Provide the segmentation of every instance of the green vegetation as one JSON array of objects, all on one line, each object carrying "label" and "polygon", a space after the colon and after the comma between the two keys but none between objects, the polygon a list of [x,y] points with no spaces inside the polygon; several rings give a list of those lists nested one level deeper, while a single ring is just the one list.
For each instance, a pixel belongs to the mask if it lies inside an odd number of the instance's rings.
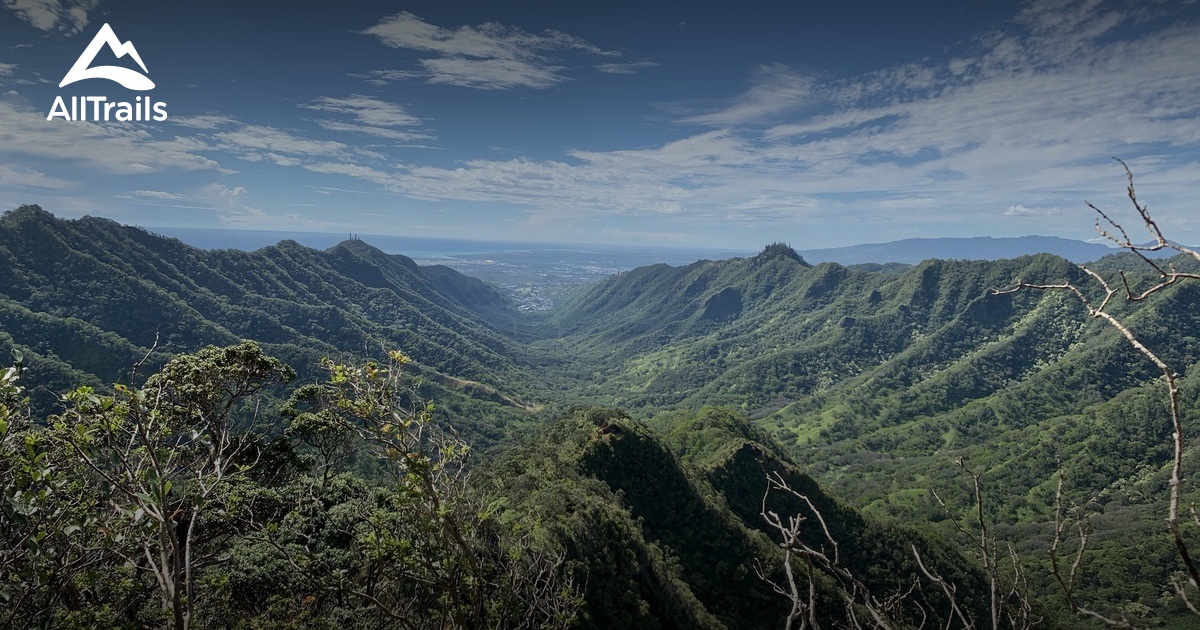
[{"label": "green vegetation", "polygon": [[170,356],[210,344],[225,345],[252,338],[308,379],[316,378],[321,357],[352,359],[379,354],[382,348],[403,347],[416,359],[411,370],[425,376],[427,394],[455,415],[459,430],[491,444],[502,437],[508,424],[528,421],[531,410],[550,396],[532,373],[519,340],[526,332],[512,303],[488,285],[445,268],[422,269],[406,257],[386,255],[360,241],[347,241],[321,253],[288,241],[253,252],[200,250],[104,219],[58,220],[36,206],[26,206],[0,216],[0,313],[0,348],[22,349],[32,380],[30,389],[35,409],[44,414],[56,409],[55,395],[83,382],[98,388],[114,382],[130,383],[129,367],[141,360],[149,370],[163,365]]},{"label": "green vegetation", "polygon": [[[175,357],[140,387],[117,385],[111,397],[83,386],[67,395],[68,409],[41,427],[27,412],[16,367],[3,373],[0,409],[0,461],[4,474],[1,533],[0,596],[7,604],[4,626],[333,627],[757,627],[779,623],[784,606],[752,569],[754,562],[778,563],[779,554],[753,513],[732,508],[754,503],[763,461],[742,456],[749,448],[798,480],[840,522],[838,532],[865,543],[851,564],[873,580],[894,581],[908,542],[937,549],[914,531],[872,523],[847,506],[840,505],[762,444],[743,439],[740,447],[707,454],[705,470],[688,467],[649,429],[614,411],[582,408],[544,426],[495,460],[468,471],[468,445],[435,427],[430,406],[421,401],[403,371],[409,357],[394,351],[388,363],[350,366],[326,362],[327,381],[296,387],[282,409],[262,409],[260,391],[295,375],[252,342]],[[756,435],[743,416],[707,409],[695,421],[735,435]],[[969,579],[972,570],[952,554],[938,552],[935,565]],[[275,439],[264,439],[261,428],[285,424]],[[699,443],[710,450],[721,434]]]},{"label": "green vegetation", "polygon": [[[882,597],[922,584],[896,615],[914,624],[923,610],[944,623],[949,603],[917,567],[912,551],[961,589],[958,596],[976,619],[987,618],[986,580],[954,526],[974,510],[973,486],[954,461],[980,472],[986,521],[1022,558],[1045,625],[1071,624],[1046,567],[1060,469],[1067,501],[1089,514],[1093,533],[1080,584],[1093,608],[1141,623],[1183,624],[1187,612],[1169,589],[1177,558],[1162,525],[1172,432],[1156,371],[1118,333],[1086,318],[1078,302],[1059,292],[988,293],[1013,282],[1083,282],[1079,268],[1045,254],[997,262],[928,260],[916,266],[810,265],[786,245],[772,244],[756,257],[635,269],[591,286],[548,314],[521,313],[495,288],[442,267],[424,268],[354,240],[321,252],[286,242],[254,252],[204,251],[101,219],[62,221],[31,205],[0,217],[0,350],[22,357],[0,384],[0,463],[6,501],[1,517],[0,596],[11,611],[5,624],[332,627],[408,626],[406,620],[464,626],[572,625],[586,627],[770,627],[782,624],[789,604],[763,579],[783,580],[778,534],[763,517],[767,475],[775,474],[805,498],[773,491],[765,511],[826,519],[846,570]],[[1180,284],[1113,311],[1179,372],[1184,422],[1191,430],[1200,408],[1200,285]],[[843,612],[837,575],[815,577],[819,613],[830,623]],[[1131,268],[1128,257],[1115,255],[1094,265],[1103,272]],[[405,349],[380,365],[369,361],[392,347]],[[1189,442],[1184,467],[1194,472],[1195,455]],[[806,529],[808,546],[829,543]]]}]

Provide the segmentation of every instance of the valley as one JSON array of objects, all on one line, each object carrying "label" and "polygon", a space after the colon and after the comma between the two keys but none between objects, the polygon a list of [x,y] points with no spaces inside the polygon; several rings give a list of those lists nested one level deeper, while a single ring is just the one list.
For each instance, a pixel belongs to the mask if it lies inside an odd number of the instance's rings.
[{"label": "valley", "polygon": [[[204,250],[103,219],[60,220],[37,207],[22,207],[0,217],[0,352],[20,351],[35,414],[54,414],[65,404],[56,395],[82,383],[101,390],[126,382],[135,361],[147,375],[179,355],[250,339],[296,370],[300,382],[321,378],[323,358],[354,363],[397,348],[410,357],[419,395],[436,403],[438,420],[479,450],[514,519],[543,513],[548,536],[582,567],[606,554],[628,554],[641,569],[588,583],[586,617],[595,628],[608,625],[600,584],[613,586],[684,627],[756,627],[783,614],[748,563],[775,553],[758,511],[766,470],[776,467],[816,498],[849,548],[869,550],[849,561],[881,589],[897,588],[871,566],[911,561],[902,539],[932,549],[956,539],[964,555],[938,559],[971,582],[970,547],[952,527],[975,511],[968,471],[979,473],[989,522],[1029,565],[1029,586],[1046,614],[1066,619],[1045,566],[1045,544],[1052,533],[1060,475],[1067,501],[1089,514],[1094,532],[1087,585],[1093,601],[1131,612],[1154,603],[1159,619],[1186,620],[1177,604],[1158,604],[1173,572],[1172,551],[1162,525],[1171,433],[1155,369],[1114,330],[1088,317],[1078,301],[1060,292],[993,293],[1014,283],[1089,282],[1079,266],[1044,253],[994,261],[930,260],[911,265],[812,264],[785,244],[773,244],[752,255],[623,269],[559,256],[571,270],[540,286],[547,302],[521,302],[513,289],[547,264],[545,257],[477,278],[462,273],[492,266],[465,256],[452,265],[424,265],[353,239],[317,251],[290,240],[252,251]],[[1193,367],[1200,361],[1200,286],[1181,284],[1138,304],[1116,304],[1113,311],[1179,372],[1184,424],[1195,428],[1200,396]],[[582,508],[608,524],[605,550],[573,515]],[[1092,264],[1101,273],[1140,269],[1127,253]],[[887,532],[896,546],[872,547],[867,531]],[[708,540],[696,528],[726,531]],[[1194,465],[1194,442],[1188,441],[1186,463]],[[1131,272],[1134,287],[1149,279]]]}]

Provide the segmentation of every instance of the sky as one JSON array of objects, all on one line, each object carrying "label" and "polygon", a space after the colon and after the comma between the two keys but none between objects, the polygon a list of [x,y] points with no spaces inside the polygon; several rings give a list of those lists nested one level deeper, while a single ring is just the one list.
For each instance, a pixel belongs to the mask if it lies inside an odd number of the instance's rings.
[{"label": "sky", "polygon": [[[1124,159],[1135,175],[1138,192],[1172,240],[1200,244],[1200,6],[1193,2],[1076,0],[904,2],[871,0],[760,2],[356,2],[161,2],[109,0],[0,0],[0,210],[33,202],[66,219],[92,214],[135,225],[360,233],[471,239],[753,249],[779,240],[805,250],[919,237],[1048,235],[1094,239],[1092,201],[1139,234],[1125,191]],[[155,88],[138,92],[101,77],[58,86],[104,24],[135,49],[146,68],[104,46],[91,65],[121,65],[152,79]],[[165,102],[166,120],[96,122],[48,118],[57,97],[102,96],[109,102]]]}]

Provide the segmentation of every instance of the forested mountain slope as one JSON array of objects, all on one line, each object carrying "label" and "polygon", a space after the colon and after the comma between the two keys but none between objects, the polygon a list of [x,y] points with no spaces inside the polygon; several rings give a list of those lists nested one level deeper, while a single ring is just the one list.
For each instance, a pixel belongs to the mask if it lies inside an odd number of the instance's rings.
[{"label": "forested mountain slope", "polygon": [[[1062,468],[1067,501],[1089,506],[1100,543],[1089,588],[1113,604],[1154,601],[1176,567],[1163,525],[1172,432],[1158,370],[1111,327],[1088,318],[1080,302],[1066,292],[1029,290],[1007,296],[991,293],[1020,279],[1032,283],[1075,283],[1099,297],[1080,268],[1048,254],[994,262],[930,260],[902,271],[855,269],[832,264],[809,265],[787,248],[771,246],[757,257],[634,270],[588,288],[557,314],[562,336],[539,343],[579,357],[578,391],[603,402],[651,412],[709,404],[739,405],[782,442],[790,445],[817,477],[869,512],[945,526],[949,523],[930,491],[939,492],[955,514],[966,517],[973,504],[966,476],[955,463],[961,457],[969,470],[981,473],[990,516],[1010,540],[1027,546],[1031,563],[1042,561],[1053,518],[1056,472]],[[1181,284],[1134,305],[1117,298],[1112,310],[1136,335],[1180,373],[1185,427],[1194,436],[1200,401],[1195,365],[1200,361],[1200,285]],[[1136,258],[1115,255],[1092,266],[1109,275],[1125,269],[1134,288],[1148,280]],[[1162,559],[1141,565],[1136,580],[1114,568],[1136,566],[1142,558]],[[1053,593],[1054,583],[1045,580],[1037,589]]]},{"label": "forested mountain slope", "polygon": [[[374,356],[396,347],[412,356],[432,398],[470,439],[493,446],[517,423],[551,416],[529,413],[540,406],[606,405],[626,412],[578,413],[542,427],[540,437],[495,454],[497,486],[519,520],[536,514],[566,539],[578,563],[612,564],[617,592],[591,591],[588,602],[625,597],[664,625],[755,627],[776,613],[740,558],[771,553],[758,510],[767,471],[782,470],[837,516],[838,534],[863,554],[852,559],[869,576],[871,561],[904,547],[911,534],[888,529],[891,518],[947,530],[949,523],[930,490],[945,497],[953,515],[972,509],[970,490],[955,460],[981,474],[991,520],[1033,562],[1042,562],[1060,461],[1068,499],[1092,510],[1101,560],[1122,568],[1157,557],[1132,580],[1128,571],[1094,572],[1090,591],[1121,606],[1155,601],[1175,566],[1161,523],[1170,433],[1156,370],[1115,331],[1087,317],[1077,299],[1059,291],[991,293],[1016,281],[1088,284],[1084,272],[1061,257],[1039,255],[992,262],[928,260],[912,267],[811,265],[785,244],[770,245],[756,257],[637,268],[593,285],[548,315],[521,314],[496,288],[443,267],[424,267],[353,240],[320,252],[288,241],[252,252],[202,250],[102,219],[59,220],[36,207],[24,207],[0,217],[0,350],[23,350],[35,403],[53,409],[57,395],[83,383],[101,386],[128,378],[131,364],[149,354],[142,373],[151,373],[171,355],[249,338],[311,379],[322,356]],[[1138,304],[1116,303],[1113,312],[1181,374],[1185,428],[1194,432],[1200,406],[1200,285],[1181,284]],[[1136,268],[1136,262],[1117,255],[1094,263],[1104,273]],[[595,525],[618,546],[590,546]],[[829,497],[812,479],[829,486],[865,516]],[[598,626],[607,623],[598,602],[589,614]],[[1043,571],[1037,590],[1054,589]]]},{"label": "forested mountain slope", "polygon": [[[911,549],[914,544],[930,567],[961,586],[959,604],[978,619],[985,610],[983,576],[941,539],[867,516],[825,492],[768,438],[735,411],[713,408],[664,416],[647,426],[615,411],[582,407],[542,427],[536,435],[502,454],[488,473],[497,493],[507,498],[507,518],[537,525],[534,534],[554,538],[565,548],[568,565],[588,572],[584,627],[766,628],[780,626],[789,606],[754,571],[758,562],[772,579],[783,584],[777,535],[759,513],[764,509],[816,519],[814,511],[794,497],[776,491],[764,502],[765,474],[778,473],[809,499],[831,525],[831,532],[845,552],[843,564],[880,599],[908,592],[918,571]],[[948,602],[935,591],[911,593],[902,616],[911,623],[921,618],[920,606],[932,622],[949,613]],[[842,619],[844,606],[830,580],[820,581],[818,618],[827,625]],[[826,540],[814,528],[805,539],[811,545],[828,549]]]},{"label": "forested mountain slope", "polygon": [[610,394],[616,404],[663,407],[700,402],[734,404],[753,412],[780,405],[829,387],[906,352],[921,352],[918,362],[926,367],[963,358],[1013,328],[1042,296],[987,296],[988,288],[1005,286],[1015,278],[1054,279],[1078,277],[1079,270],[1063,259],[1043,255],[998,262],[928,261],[899,273],[874,272],[832,264],[810,266],[786,246],[773,246],[754,258],[699,262],[686,267],[648,267],[622,274],[587,289],[558,313],[562,337],[543,343],[582,358],[586,373],[598,372],[600,378],[588,380],[583,390],[596,395]]},{"label": "forested mountain slope", "polygon": [[304,374],[311,374],[322,356],[377,356],[385,348],[404,348],[429,380],[451,391],[513,407],[546,399],[537,380],[523,365],[519,314],[507,298],[490,285],[443,267],[421,268],[404,256],[387,255],[361,241],[347,241],[322,252],[287,241],[252,252],[229,250],[205,251],[104,219],[61,220],[35,206],[25,206],[0,217],[0,342],[23,349],[36,386],[35,399],[47,406],[51,391],[63,391],[80,382],[105,383],[127,380],[131,366],[153,349],[147,371],[161,365],[170,354],[193,351],[206,344],[230,344],[244,338],[255,340]]}]

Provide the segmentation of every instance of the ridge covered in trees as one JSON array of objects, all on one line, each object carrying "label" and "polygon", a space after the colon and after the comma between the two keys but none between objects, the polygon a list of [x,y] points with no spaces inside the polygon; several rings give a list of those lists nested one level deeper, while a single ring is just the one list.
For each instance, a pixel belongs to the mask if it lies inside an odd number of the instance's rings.
[{"label": "ridge covered in trees", "polygon": [[[193,619],[201,626],[224,614],[248,626],[287,616],[302,625],[400,623],[403,589],[373,603],[363,586],[388,576],[338,574],[368,557],[396,559],[422,525],[395,521],[388,513],[412,498],[370,428],[335,411],[356,405],[346,382],[370,382],[366,361],[403,348],[403,388],[370,403],[376,412],[394,407],[456,448],[472,446],[471,463],[418,449],[434,465],[458,466],[471,481],[444,487],[459,502],[481,549],[459,544],[460,559],[490,557],[459,582],[481,590],[517,575],[545,575],[554,596],[515,593],[495,610],[477,609],[466,592],[441,614],[519,626],[521,616],[590,627],[761,627],[779,624],[788,610],[768,580],[779,583],[780,549],[764,516],[767,475],[777,473],[826,517],[854,575],[878,593],[903,592],[920,573],[910,548],[962,586],[964,606],[985,617],[983,576],[951,548],[955,524],[975,509],[971,485],[954,461],[979,472],[989,522],[1029,565],[1030,592],[1053,593],[1044,553],[1055,520],[1055,482],[1063,478],[1067,499],[1093,515],[1086,589],[1118,615],[1146,623],[1179,621],[1183,606],[1164,590],[1175,564],[1160,523],[1170,442],[1155,371],[1116,332],[1086,319],[1078,302],[1058,293],[993,294],[1017,278],[1030,284],[1086,280],[1077,266],[1048,254],[995,262],[930,260],[908,268],[809,264],[786,244],[771,244],[755,257],[639,268],[590,286],[549,314],[520,313],[498,290],[444,267],[423,267],[355,240],[320,252],[287,242],[253,252],[204,251],[103,219],[60,220],[32,205],[0,216],[0,351],[21,353],[23,374],[8,383],[7,413],[30,419],[20,431],[9,429],[10,457],[20,459],[14,436],[33,436],[47,459],[68,466],[64,417],[88,427],[118,408],[143,409],[138,393],[201,375],[179,372],[179,361],[204,361],[251,338],[276,375],[228,410],[253,462],[222,499],[275,507],[272,513],[196,518],[214,537],[212,555],[227,558],[201,570],[205,604]],[[1192,424],[1198,396],[1189,368],[1200,361],[1200,288],[1184,283],[1136,304],[1114,304],[1115,312],[1179,371],[1185,422]],[[192,605],[189,598],[168,606],[163,584],[137,562],[78,592],[93,605],[104,599],[112,624],[133,624]],[[108,519],[136,513],[136,505],[79,505],[99,511],[69,524],[73,534]],[[904,615],[948,613],[928,580]],[[389,551],[363,545],[361,525],[406,532]],[[841,610],[833,582],[818,580],[825,615]],[[804,506],[777,492],[769,499],[776,514],[799,514]],[[174,502],[193,492],[174,483],[151,498]],[[1128,254],[1098,261],[1098,270],[1130,269]],[[64,492],[86,497],[95,466]],[[1044,624],[1058,619],[1052,602],[1040,602]],[[321,508],[296,508],[301,487]],[[490,544],[507,550],[502,560],[481,551]],[[80,604],[63,600],[50,608],[78,611]],[[553,605],[530,613],[537,597]]]}]

